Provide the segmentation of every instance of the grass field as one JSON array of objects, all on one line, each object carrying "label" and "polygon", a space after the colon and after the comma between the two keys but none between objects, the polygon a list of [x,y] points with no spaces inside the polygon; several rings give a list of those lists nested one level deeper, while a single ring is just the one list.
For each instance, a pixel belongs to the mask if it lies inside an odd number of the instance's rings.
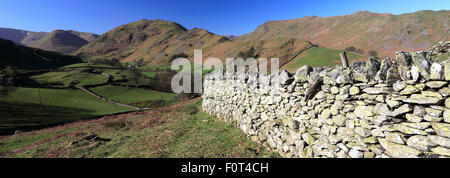
[{"label": "grass field", "polygon": [[88,67],[95,68],[116,68],[109,65],[103,64],[86,63],[78,63],[76,64],[68,65],[61,68],[84,68]]},{"label": "grass field", "polygon": [[[341,63],[340,54],[340,52],[342,51],[333,49],[320,47],[313,47],[313,48],[306,50],[284,66],[282,67],[285,69],[291,70],[295,70],[299,68],[304,65],[307,65],[315,67],[336,65]],[[361,55],[355,53],[347,52],[347,56],[350,63],[355,60],[360,59],[364,59],[365,57]]]},{"label": "grass field", "polygon": [[122,103],[129,104],[149,101],[162,100],[171,102],[174,101],[175,94],[174,93],[170,93],[162,92],[157,91],[130,87],[130,88],[118,86],[105,85],[107,86],[102,86],[90,88],[90,90],[91,90],[100,95],[114,101]]},{"label": "grass field", "polygon": [[151,78],[155,77],[156,73],[157,72],[149,71],[144,71],[146,72],[141,72],[142,74],[150,78]]},{"label": "grass field", "polygon": [[109,78],[105,75],[91,73],[75,70],[73,71],[66,71],[48,72],[43,74],[30,77],[31,79],[35,81],[39,84],[43,86],[62,87],[60,88],[71,87],[86,86],[99,85],[106,84]]},{"label": "grass field", "polygon": [[42,110],[41,108],[38,89],[34,88],[17,88],[6,97],[0,97],[0,129],[5,129],[26,126],[34,126],[59,122],[75,120],[85,117],[97,116],[102,115],[132,110],[127,107],[118,106],[96,98],[80,90],[58,89],[40,89],[40,92],[42,100]]},{"label": "grass field", "polygon": [[[38,85],[48,87],[66,88],[79,87],[83,87],[105,85],[108,83],[109,76],[111,80],[109,82],[113,82],[117,84],[127,84],[128,79],[131,78],[131,72],[125,69],[123,69],[105,65],[88,63],[80,63],[67,66],[61,68],[57,71],[53,71],[28,77],[33,81],[29,83],[35,83]],[[140,82],[148,79],[141,77]]]},{"label": "grass field", "polygon": [[[127,158],[145,157],[160,158],[173,157],[206,158],[210,157],[219,158],[226,157],[230,158],[251,157],[280,157],[275,153],[267,150],[262,146],[251,141],[237,128],[231,124],[220,121],[199,110],[201,106],[201,99],[195,102],[191,101],[142,113],[137,113],[107,117],[102,119],[90,121],[83,121],[67,125],[20,134],[8,137],[0,138],[0,157],[64,157]],[[93,132],[100,138],[92,140],[78,141]]]}]

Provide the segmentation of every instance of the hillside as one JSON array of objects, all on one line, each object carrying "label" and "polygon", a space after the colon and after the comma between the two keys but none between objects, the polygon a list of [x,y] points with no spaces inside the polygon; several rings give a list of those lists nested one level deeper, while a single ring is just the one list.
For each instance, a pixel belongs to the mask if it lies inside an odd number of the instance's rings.
[{"label": "hillside", "polygon": [[0,38],[12,41],[19,44],[23,44],[29,46],[33,45],[36,42],[48,34],[47,32],[35,32],[23,30],[7,28],[0,28]]},{"label": "hillside", "polygon": [[80,32],[72,30],[68,30],[67,32],[71,33],[89,42],[91,42],[98,38],[99,36],[99,35],[92,33],[84,32]]},{"label": "hillside", "polygon": [[77,50],[84,45],[88,43],[88,41],[68,31],[59,30],[55,30],[38,41],[34,44],[32,46],[36,48],[42,49],[44,50],[57,52],[65,54],[69,54]]},{"label": "hillside", "polygon": [[72,56],[68,56],[53,52],[46,51],[38,49],[18,45],[11,41],[7,40],[0,39],[0,70],[8,66],[15,66],[21,69],[46,69],[81,62],[78,58]]},{"label": "hillside", "polygon": [[212,46],[203,49],[203,58],[206,59],[210,57],[219,57],[219,59],[223,60],[227,57],[243,57],[238,55],[241,52],[248,52],[253,46],[254,52],[253,57],[267,58],[269,65],[270,63],[270,58],[279,58],[280,62],[279,61],[280,65],[287,63],[300,53],[314,46],[313,44],[308,41],[302,40],[282,38],[278,38],[273,40],[245,41],[228,41],[216,44]]},{"label": "hillside", "polygon": [[203,59],[210,57],[217,57],[224,61],[226,57],[237,57],[238,53],[247,51],[253,47],[256,55],[263,57],[279,57],[282,62],[289,60],[303,50],[312,46],[308,41],[283,38],[268,41],[264,40],[248,42],[240,41],[234,41],[226,37],[211,33],[204,29],[196,28],[188,30],[176,23],[162,20],[142,20],[128,24],[120,26],[102,35],[96,40],[84,46],[75,53],[82,58],[93,59],[102,58],[111,59],[115,58],[119,59],[123,62],[128,62],[142,60],[151,65],[159,65],[170,64],[171,60],[178,56],[185,56],[192,60],[194,49],[203,49]]},{"label": "hillside", "polygon": [[47,32],[30,32],[32,33],[28,33],[30,34],[26,36],[20,41],[20,44],[24,44],[23,45],[31,47],[37,42],[46,36],[50,34]]},{"label": "hillside", "polygon": [[442,11],[421,11],[398,15],[373,13],[366,11],[360,11],[350,15],[327,17],[320,17],[314,16],[297,19],[276,21],[269,21],[260,26],[254,31],[248,34],[238,37],[237,40],[247,41],[262,40],[270,40],[282,37],[308,40],[317,45],[329,48],[338,49],[344,49],[352,46],[358,49],[364,50],[364,54],[368,55],[369,51],[376,51],[379,56],[389,56],[400,50],[408,51],[419,50],[429,48],[438,41],[444,41],[449,40],[450,34],[450,10],[444,10]]},{"label": "hillside", "polygon": [[[333,49],[321,47],[313,47],[303,52],[297,56],[292,60],[282,66],[282,69],[286,69],[286,70],[294,72],[303,65],[307,65],[315,67],[328,66],[337,64],[341,64],[340,50]],[[368,57],[355,53],[347,52],[347,56],[350,63],[351,63],[357,60],[364,60]]]},{"label": "hillside", "polygon": [[[143,60],[151,60],[151,58],[168,58],[169,56],[162,52],[158,56],[154,56],[158,53],[167,45],[164,46],[164,42],[176,34],[181,33],[186,31],[186,29],[180,25],[175,23],[161,20],[156,20],[152,21],[146,20],[141,20],[128,24],[117,27],[108,32],[103,34],[98,38],[92,42],[84,46],[75,53],[76,54],[83,58],[105,58],[110,59],[117,58],[126,61],[138,60],[142,58],[146,58]],[[136,55],[130,56],[130,55],[137,51]]]}]

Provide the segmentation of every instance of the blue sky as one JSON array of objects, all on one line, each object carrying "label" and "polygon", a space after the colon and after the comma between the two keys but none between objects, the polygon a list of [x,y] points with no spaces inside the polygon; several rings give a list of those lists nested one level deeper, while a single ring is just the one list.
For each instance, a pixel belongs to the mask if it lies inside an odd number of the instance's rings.
[{"label": "blue sky", "polygon": [[0,0],[0,27],[14,28],[35,31],[51,31],[55,29],[74,30],[101,34],[119,25],[142,19],[163,19],[177,22],[189,29],[197,27],[222,35],[240,35],[251,32],[258,26],[269,20],[281,20],[298,18],[315,15],[320,17],[350,14],[360,10],[368,10],[372,12],[385,12],[395,14],[414,12],[420,10],[450,10],[450,0]]}]

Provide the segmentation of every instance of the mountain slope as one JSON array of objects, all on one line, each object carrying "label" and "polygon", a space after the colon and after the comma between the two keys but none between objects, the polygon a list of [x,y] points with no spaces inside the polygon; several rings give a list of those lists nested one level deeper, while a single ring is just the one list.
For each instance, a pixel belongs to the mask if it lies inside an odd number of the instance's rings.
[{"label": "mountain slope", "polygon": [[91,33],[85,32],[80,32],[72,30],[68,30],[67,32],[71,33],[89,42],[91,42],[98,38],[99,36],[99,35]]},{"label": "mountain slope", "polygon": [[65,54],[69,54],[77,50],[81,47],[89,42],[86,40],[68,31],[59,30],[55,30],[38,41],[31,46],[33,47],[45,50],[57,52]]},{"label": "mountain slope", "polygon": [[220,59],[224,62],[226,57],[238,57],[239,52],[243,52],[247,51],[253,47],[255,55],[268,58],[273,57],[279,57],[282,63],[291,59],[302,50],[312,46],[308,41],[284,38],[267,41],[263,40],[250,42],[242,41],[235,41],[223,36],[211,33],[206,30],[198,28],[187,30],[179,24],[162,20],[142,20],[128,24],[120,26],[100,36],[99,38],[78,50],[75,54],[83,58],[91,59],[102,58],[111,59],[116,58],[126,62],[142,60],[149,64],[158,65],[170,64],[171,60],[180,56],[185,56],[192,60],[195,49],[203,49],[203,59],[205,60],[210,57],[216,57]]},{"label": "mountain slope", "polygon": [[28,47],[18,45],[11,41],[7,40],[0,39],[0,70],[8,66],[13,66],[17,67],[21,69],[47,69],[66,65],[81,62],[79,59],[72,56],[68,56],[62,55],[58,53],[45,51]]},{"label": "mountain slope", "polygon": [[308,49],[314,46],[313,44],[308,41],[289,38],[278,38],[273,40],[246,41],[227,41],[223,42],[207,47],[203,49],[203,59],[205,60],[210,57],[217,57],[222,60],[223,64],[225,64],[225,58],[229,57],[234,58],[244,56],[239,56],[241,52],[246,52],[253,48],[254,49],[254,53],[253,57],[267,58],[268,63],[270,64],[270,58],[279,58],[279,64],[282,65],[292,60],[295,56]]},{"label": "mountain slope", "polygon": [[23,44],[28,46],[32,45],[46,35],[48,35],[48,33],[46,32],[35,32],[23,30],[7,28],[0,28],[0,38],[12,41],[19,44]]},{"label": "mountain slope", "polygon": [[350,15],[329,17],[318,17],[314,16],[291,20],[273,21],[269,21],[258,27],[255,31],[237,38],[239,40],[247,41],[262,40],[269,40],[281,37],[288,38],[304,39],[320,46],[337,49],[344,49],[352,46],[359,49],[363,49],[367,55],[370,50],[377,52],[379,56],[388,56],[394,54],[395,51],[404,50],[408,51],[413,50],[419,50],[429,48],[436,42],[449,40],[450,34],[450,10],[444,10],[442,11],[420,11],[413,13],[398,15],[373,13],[366,11],[361,11]]},{"label": "mountain slope", "polygon": [[[109,59],[116,58],[126,61],[138,60],[142,58],[147,58],[144,60],[152,60],[149,58],[168,58],[162,52],[160,55],[154,54],[164,49],[159,48],[163,46],[165,41],[174,35],[187,31],[185,28],[178,24],[162,20],[155,20],[151,21],[146,19],[117,27],[102,35],[92,42],[78,50],[76,54],[84,58],[105,58]],[[135,53],[133,56],[129,56]]]},{"label": "mountain slope", "polygon": [[24,44],[23,45],[31,47],[32,46],[41,39],[49,34],[48,32],[30,32],[32,33],[28,33],[30,34],[26,36],[20,41],[20,44]]},{"label": "mountain slope", "polygon": [[0,28],[0,38],[12,41],[16,43],[31,47],[34,47],[46,50],[68,54],[73,52],[89,42],[94,41],[99,35],[91,33],[84,32],[80,32],[72,30],[65,31],[61,30],[56,30],[50,33],[46,32],[35,32],[23,30],[6,28]]}]

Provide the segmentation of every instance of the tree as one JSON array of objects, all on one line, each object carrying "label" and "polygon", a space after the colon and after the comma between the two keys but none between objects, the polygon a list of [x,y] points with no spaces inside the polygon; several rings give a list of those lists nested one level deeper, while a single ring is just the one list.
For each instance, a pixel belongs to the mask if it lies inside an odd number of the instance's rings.
[{"label": "tree", "polygon": [[177,72],[169,69],[163,69],[165,70],[156,71],[154,76],[151,81],[151,87],[153,90],[169,92],[172,88],[171,87],[171,81],[173,77],[173,76],[177,74]]},{"label": "tree", "polygon": [[183,53],[179,53],[174,55],[173,54],[170,58],[171,63],[173,60],[174,60],[178,58],[186,58],[189,56]]},{"label": "tree", "polygon": [[20,73],[17,67],[7,66],[5,70],[2,72],[0,72],[0,95],[2,96],[6,96],[11,92],[14,90],[14,86],[17,85],[20,80]]},{"label": "tree", "polygon": [[249,58],[258,58],[259,55],[254,53],[256,52],[253,46],[248,50],[246,51],[241,51],[237,54],[237,58],[239,58],[239,57],[244,59],[245,60]]},{"label": "tree", "polygon": [[135,88],[137,88],[139,83],[140,77],[141,79],[141,74],[138,68],[134,65],[130,65],[128,68],[128,70],[130,73],[128,80],[128,82],[133,84]]},{"label": "tree", "polygon": [[20,73],[17,67],[11,66],[7,66],[5,70],[7,76],[14,79],[18,79],[20,74]]},{"label": "tree", "polygon": [[369,57],[370,56],[377,57],[378,55],[377,51],[371,50],[369,51],[368,52]]},{"label": "tree", "polygon": [[356,51],[356,48],[353,46],[349,46],[351,47],[347,47],[345,50],[345,51],[354,52]]},{"label": "tree", "polygon": [[144,60],[145,59],[141,58],[135,62],[137,66],[143,66],[144,64]]},{"label": "tree", "polygon": [[364,50],[356,48],[357,47],[351,46],[346,48],[345,47],[345,51],[358,53],[359,54],[364,55]]},{"label": "tree", "polygon": [[10,83],[7,78],[6,75],[2,75],[4,76],[1,76],[0,81],[0,96],[2,97],[6,96],[11,92],[11,88]]}]

